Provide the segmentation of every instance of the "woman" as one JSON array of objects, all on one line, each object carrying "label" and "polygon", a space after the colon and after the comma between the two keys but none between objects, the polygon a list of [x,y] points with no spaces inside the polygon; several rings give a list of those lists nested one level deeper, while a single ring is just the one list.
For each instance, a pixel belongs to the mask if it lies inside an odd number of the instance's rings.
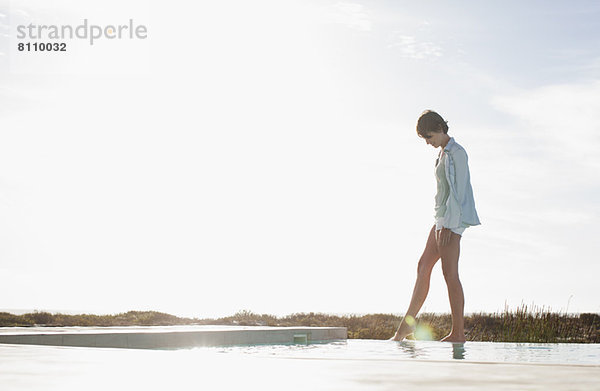
[{"label": "woman", "polygon": [[425,249],[418,263],[417,278],[409,307],[394,336],[389,340],[400,341],[415,331],[415,318],[426,298],[429,288],[431,272],[437,261],[441,258],[444,277],[447,285],[452,315],[452,332],[440,341],[455,342],[465,342],[464,327],[464,295],[458,272],[458,264],[461,236],[467,227],[481,224],[480,223],[475,207],[468,165],[468,159],[465,149],[457,143],[447,134],[448,130],[447,122],[436,112],[427,109],[420,117],[417,123],[417,134],[435,148],[441,147],[435,167],[435,175],[437,182],[437,193],[435,197],[435,223],[430,232]]}]

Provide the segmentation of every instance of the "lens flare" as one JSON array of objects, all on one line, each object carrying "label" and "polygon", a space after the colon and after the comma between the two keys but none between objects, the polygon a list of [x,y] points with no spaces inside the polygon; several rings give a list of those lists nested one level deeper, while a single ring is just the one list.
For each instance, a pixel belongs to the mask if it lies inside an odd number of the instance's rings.
[{"label": "lens flare", "polygon": [[419,340],[423,340],[430,341],[434,340],[433,334],[433,330],[429,324],[425,323],[421,323],[417,324],[416,329],[414,333],[415,339]]}]

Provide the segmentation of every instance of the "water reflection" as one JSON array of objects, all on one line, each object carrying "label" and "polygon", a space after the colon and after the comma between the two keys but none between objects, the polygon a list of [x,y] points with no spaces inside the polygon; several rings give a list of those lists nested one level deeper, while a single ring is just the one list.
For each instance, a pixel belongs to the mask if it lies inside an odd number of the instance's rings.
[{"label": "water reflection", "polygon": [[[447,343],[436,344],[428,343],[424,344],[414,340],[404,340],[396,344],[401,351],[403,356],[407,358],[423,359],[430,358],[430,356],[439,357],[442,350],[446,352],[448,347]],[[465,343],[451,343],[452,350],[451,353],[451,359],[461,360],[465,359],[466,353]]]},{"label": "water reflection", "polygon": [[412,358],[420,358],[424,355],[426,355],[425,350],[421,347],[417,347],[415,340],[404,340],[397,343],[400,349],[407,357]]},{"label": "water reflection", "polygon": [[465,352],[466,352],[464,343],[452,343],[453,357],[453,359],[465,359]]}]

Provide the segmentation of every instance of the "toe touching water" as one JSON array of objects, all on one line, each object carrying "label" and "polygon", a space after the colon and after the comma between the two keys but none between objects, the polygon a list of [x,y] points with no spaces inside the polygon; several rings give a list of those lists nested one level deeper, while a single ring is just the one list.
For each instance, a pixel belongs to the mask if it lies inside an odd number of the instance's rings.
[{"label": "toe touching water", "polygon": [[416,330],[416,322],[413,316],[407,315],[402,321],[395,334],[390,340],[393,341],[401,341],[405,339],[409,335],[413,334]]}]

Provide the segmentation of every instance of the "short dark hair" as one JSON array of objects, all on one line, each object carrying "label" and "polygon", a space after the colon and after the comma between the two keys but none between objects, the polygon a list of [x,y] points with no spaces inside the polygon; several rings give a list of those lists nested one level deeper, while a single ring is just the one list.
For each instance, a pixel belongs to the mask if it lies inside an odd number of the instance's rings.
[{"label": "short dark hair", "polygon": [[447,121],[446,121],[436,112],[432,110],[425,110],[421,115],[418,120],[416,128],[418,135],[422,137],[429,133],[435,132],[436,133],[440,132],[440,124],[441,126],[441,131],[447,135],[448,129]]}]

